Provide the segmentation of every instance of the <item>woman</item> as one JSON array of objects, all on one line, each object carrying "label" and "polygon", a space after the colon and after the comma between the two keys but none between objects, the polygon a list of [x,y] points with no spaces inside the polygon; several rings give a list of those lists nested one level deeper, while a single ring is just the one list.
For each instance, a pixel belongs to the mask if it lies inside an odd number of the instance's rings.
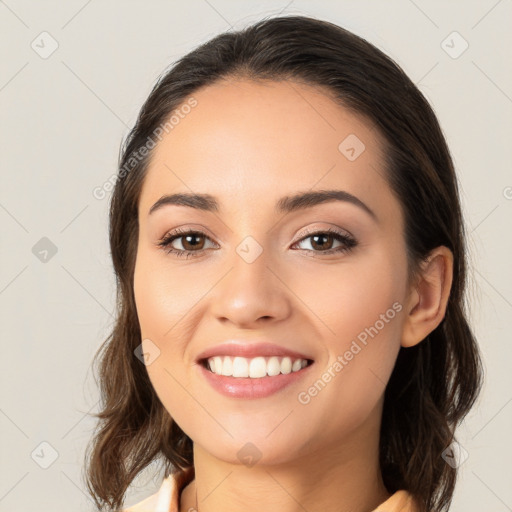
[{"label": "woman", "polygon": [[118,284],[118,320],[99,354],[103,407],[87,461],[89,489],[100,509],[117,509],[134,477],[154,460],[163,461],[166,475],[159,492],[126,511],[228,512],[236,509],[274,511],[447,511],[454,491],[457,464],[447,464],[446,451],[455,452],[455,428],[472,407],[481,385],[481,361],[462,303],[466,278],[464,232],[456,178],[450,154],[432,108],[403,71],[372,44],[331,23],[301,16],[268,18],[242,31],[220,35],[185,56],[156,83],[124,145],[111,205],[110,243]]}]

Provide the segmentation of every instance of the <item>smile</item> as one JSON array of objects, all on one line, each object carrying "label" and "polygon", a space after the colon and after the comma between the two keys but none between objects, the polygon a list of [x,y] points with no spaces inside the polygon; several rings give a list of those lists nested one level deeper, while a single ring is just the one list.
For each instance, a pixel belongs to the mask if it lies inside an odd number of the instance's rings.
[{"label": "smile", "polygon": [[224,356],[217,356],[201,360],[197,367],[211,388],[221,394],[230,398],[253,399],[268,397],[284,389],[309,375],[314,362],[308,359],[294,359],[287,357],[272,356],[268,357],[259,356],[251,358]]},{"label": "smile", "polygon": [[224,376],[229,376],[237,378],[243,378],[260,379],[268,376],[273,377],[281,374],[286,375],[293,372],[297,372],[309,365],[311,361],[299,358],[295,359],[288,357],[280,357],[276,356],[266,357],[260,356],[252,358],[224,356],[216,356],[203,360],[203,365],[213,373]]}]

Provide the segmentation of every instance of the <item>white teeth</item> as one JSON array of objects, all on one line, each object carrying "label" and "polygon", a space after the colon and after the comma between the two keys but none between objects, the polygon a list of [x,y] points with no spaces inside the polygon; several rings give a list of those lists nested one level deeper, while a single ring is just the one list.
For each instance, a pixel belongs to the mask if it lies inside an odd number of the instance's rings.
[{"label": "white teeth", "polygon": [[289,357],[280,357],[274,356],[266,358],[259,356],[254,358],[250,358],[225,356],[215,356],[207,360],[207,367],[214,373],[225,376],[259,378],[267,376],[275,376],[281,374],[287,374],[298,371],[307,366],[307,360],[303,359],[297,359],[293,360]]},{"label": "white teeth", "polygon": [[223,363],[222,364],[222,359],[220,356],[216,356],[216,357],[211,358],[207,361],[209,361],[213,360],[214,364],[214,368],[211,370],[216,373],[222,372],[221,371],[222,367]]},{"label": "white teeth", "polygon": [[266,376],[267,369],[267,365],[264,357],[257,357],[250,360],[249,371],[249,376],[252,378],[260,378]]},{"label": "white teeth", "polygon": [[274,356],[270,358],[267,364],[267,374],[270,376],[274,376],[280,374],[281,370],[281,365],[279,359],[279,358]]},{"label": "white teeth", "polygon": [[291,369],[291,370],[295,372],[296,371],[300,370],[302,367],[302,361],[306,361],[305,360],[301,360],[299,359],[294,361],[292,366]]},{"label": "white teeth", "polygon": [[284,357],[281,363],[281,373],[286,374],[287,374],[291,373],[292,369],[292,362],[290,358],[288,357]]},{"label": "white teeth", "polygon": [[249,377],[249,367],[248,360],[242,357],[234,357],[233,362],[233,368],[232,377]]},{"label": "white teeth", "polygon": [[[222,368],[221,369],[220,374],[226,376],[232,376],[233,372],[232,358],[230,357],[225,357],[223,360]],[[216,367],[216,373],[218,372]]]}]

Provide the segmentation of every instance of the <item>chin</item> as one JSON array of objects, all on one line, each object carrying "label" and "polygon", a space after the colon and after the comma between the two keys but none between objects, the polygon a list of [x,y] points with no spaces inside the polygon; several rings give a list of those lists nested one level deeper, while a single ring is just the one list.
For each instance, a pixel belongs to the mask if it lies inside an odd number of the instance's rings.
[{"label": "chin", "polygon": [[[274,465],[290,463],[297,458],[302,448],[308,444],[308,440],[301,435],[299,440],[292,432],[285,429],[278,435],[277,430],[269,435],[266,426],[263,432],[248,428],[244,430],[229,430],[233,437],[225,432],[222,438],[210,437],[201,442],[200,435],[194,443],[199,445],[212,456],[229,464],[242,465],[249,467],[256,465]],[[296,425],[295,432],[301,427]]]}]

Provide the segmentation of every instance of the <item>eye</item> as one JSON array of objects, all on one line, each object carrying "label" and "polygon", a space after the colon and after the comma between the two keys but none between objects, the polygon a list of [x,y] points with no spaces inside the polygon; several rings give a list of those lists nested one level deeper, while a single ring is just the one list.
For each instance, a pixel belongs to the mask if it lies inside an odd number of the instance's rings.
[{"label": "eye", "polygon": [[[357,245],[357,241],[351,236],[345,233],[330,228],[326,230],[311,232],[294,244],[294,246],[310,240],[309,244],[312,249],[307,248],[303,249],[311,252],[328,254],[348,252]],[[336,242],[340,243],[336,248],[335,244]]]},{"label": "eye", "polygon": [[[200,231],[190,230],[183,230],[177,229],[171,233],[167,234],[156,244],[170,254],[174,254],[178,257],[184,257],[188,259],[190,257],[200,256],[204,251],[206,242],[211,240],[206,234]],[[312,248],[302,248],[301,250],[325,255],[348,252],[357,245],[357,241],[351,236],[330,228],[329,229],[311,232],[291,246],[293,247],[311,239],[309,244]],[[177,241],[181,248],[174,245]],[[336,242],[340,245],[335,246]]]},{"label": "eye", "polygon": [[[180,257],[185,257],[187,258],[197,256],[201,254],[207,240],[211,241],[210,238],[200,231],[188,230],[182,230],[178,229],[173,232],[168,234],[161,239],[157,245],[169,253],[173,253]],[[174,242],[178,241],[182,248],[175,247]]]}]

